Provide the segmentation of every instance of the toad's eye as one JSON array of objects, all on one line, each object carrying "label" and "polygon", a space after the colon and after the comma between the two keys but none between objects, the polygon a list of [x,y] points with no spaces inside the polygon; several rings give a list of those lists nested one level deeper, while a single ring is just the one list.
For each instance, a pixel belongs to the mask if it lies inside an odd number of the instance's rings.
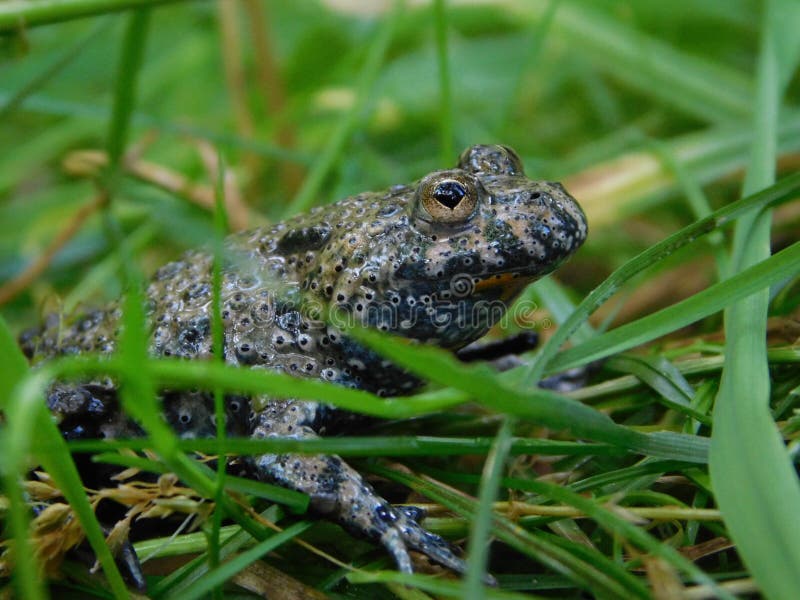
[{"label": "toad's eye", "polygon": [[426,177],[420,182],[417,192],[419,216],[427,221],[450,224],[456,224],[466,221],[473,213],[477,205],[480,185],[472,175],[459,170],[453,170],[434,173]]},{"label": "toad's eye", "polygon": [[433,199],[453,211],[468,193],[458,181],[445,181],[436,185],[432,192]]}]

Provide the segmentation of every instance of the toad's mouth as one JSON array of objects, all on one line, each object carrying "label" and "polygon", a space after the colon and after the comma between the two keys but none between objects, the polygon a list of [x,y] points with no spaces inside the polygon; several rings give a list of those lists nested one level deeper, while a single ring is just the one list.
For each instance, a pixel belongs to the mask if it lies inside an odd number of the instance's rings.
[{"label": "toad's mouth", "polygon": [[474,291],[480,291],[488,289],[493,289],[497,287],[505,287],[512,284],[513,281],[517,284],[522,274],[520,271],[511,271],[492,275],[480,279],[474,283]]},{"label": "toad's mouth", "polygon": [[536,278],[527,274],[524,269],[516,269],[511,271],[486,276],[477,280],[473,280],[473,293],[480,293],[497,290],[498,288],[501,290],[500,299],[505,300],[515,296],[526,286]]}]

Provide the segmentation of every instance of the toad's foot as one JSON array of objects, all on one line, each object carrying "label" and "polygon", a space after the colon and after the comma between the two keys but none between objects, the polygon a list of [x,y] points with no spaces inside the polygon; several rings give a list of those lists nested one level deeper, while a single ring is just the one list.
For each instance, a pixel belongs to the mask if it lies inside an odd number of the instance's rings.
[{"label": "toad's foot", "polygon": [[424,529],[412,518],[414,511],[399,510],[377,495],[371,486],[354,470],[337,456],[305,456],[291,455],[261,455],[255,462],[259,476],[279,484],[308,494],[311,498],[311,506],[314,511],[337,521],[354,534],[380,541],[393,557],[400,572],[413,573],[409,550],[421,552],[437,563],[459,573],[464,573],[466,569],[464,561],[458,557],[444,539]]},{"label": "toad's foot", "polygon": [[[381,542],[393,557],[400,571],[408,573],[413,572],[409,549],[425,554],[433,561],[459,573],[464,573],[467,567],[445,540],[421,527],[416,520],[423,512],[396,508],[380,497],[358,473],[337,456],[307,456],[291,454],[282,455],[269,454],[256,457],[254,463],[258,477],[310,495],[312,510],[336,521],[355,534]],[[296,438],[308,438],[317,437],[314,431],[303,423],[314,412],[312,403],[275,403],[260,414],[253,435],[257,437],[290,436]],[[280,405],[280,412],[291,412],[292,417],[285,419],[278,415],[275,409]]]}]

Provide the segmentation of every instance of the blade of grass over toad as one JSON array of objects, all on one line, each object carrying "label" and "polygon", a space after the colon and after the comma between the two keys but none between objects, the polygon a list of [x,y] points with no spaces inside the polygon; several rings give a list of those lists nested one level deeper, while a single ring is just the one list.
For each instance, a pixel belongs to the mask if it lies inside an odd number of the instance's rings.
[{"label": "blade of grass over toad", "polygon": [[453,106],[448,51],[448,42],[447,29],[448,25],[446,13],[446,0],[434,0],[433,5],[434,17],[433,21],[436,37],[437,63],[439,76],[440,112],[439,124],[440,128],[440,158],[443,164],[448,164],[453,160],[454,150]]},{"label": "blade of grass over toad", "polygon": [[17,547],[17,566],[14,571],[15,581],[25,593],[23,597],[41,598],[39,571],[34,569],[35,553],[30,551],[28,541],[28,514],[20,488],[19,477],[26,469],[28,452],[33,452],[40,463],[52,477],[77,516],[96,555],[106,574],[115,598],[128,598],[127,589],[106,544],[102,530],[86,497],[79,475],[65,443],[42,400],[49,383],[54,379],[54,372],[45,366],[29,372],[16,388],[6,411],[7,426],[4,438],[4,482],[10,501],[9,518]]},{"label": "blade of grass over toad", "polygon": [[[717,502],[739,553],[751,571],[766,598],[792,598],[800,586],[800,524],[796,509],[800,504],[800,491],[796,471],[770,413],[770,383],[765,343],[769,289],[764,284],[760,291],[732,305],[725,314],[726,360],[714,409],[710,474]],[[796,27],[800,19],[800,5],[791,1],[771,0],[764,4],[755,106],[755,136],[743,193],[748,194],[771,183],[775,178],[777,121],[783,92],[800,58]],[[735,230],[731,267],[742,276],[764,263],[770,252],[770,212],[742,217]]]},{"label": "blade of grass over toad", "polygon": [[[706,461],[706,439],[695,436],[665,432],[645,434],[614,424],[610,418],[592,408],[549,391],[536,388],[529,390],[510,390],[504,387],[503,379],[490,371],[476,366],[466,368],[458,364],[447,352],[427,347],[409,347],[402,343],[381,342],[401,352],[398,362],[435,381],[441,381],[444,375],[449,383],[455,378],[459,393],[442,395],[429,394],[391,399],[382,399],[360,390],[353,390],[322,381],[299,379],[282,373],[237,368],[226,365],[180,361],[173,359],[148,359],[146,366],[160,387],[175,389],[213,388],[217,384],[229,391],[244,393],[264,393],[280,398],[298,398],[321,401],[362,414],[386,418],[408,418],[446,409],[476,397],[488,406],[529,421],[545,424],[554,429],[567,429],[577,436],[611,444],[617,447],[661,457],[702,463]],[[103,361],[66,357],[52,361],[52,368],[61,376],[96,374],[117,376],[126,370],[117,358]],[[418,357],[423,354],[426,358],[420,362]],[[480,397],[474,394],[480,387]]]},{"label": "blade of grass over toad", "polygon": [[[218,487],[203,471],[198,464],[181,453],[177,447],[177,438],[160,416],[161,412],[156,397],[156,382],[147,367],[148,356],[146,326],[143,304],[141,276],[133,263],[129,248],[123,243],[116,224],[107,212],[107,222],[120,255],[129,289],[126,299],[122,322],[123,326],[119,344],[119,377],[121,382],[120,399],[125,411],[141,424],[152,440],[153,446],[167,464],[178,476],[204,496],[215,498]],[[142,61],[148,21],[147,10],[131,14],[123,40],[108,139],[109,166],[105,183],[112,196],[120,176],[119,164],[123,154],[135,101],[137,76]],[[222,509],[255,537],[264,537],[264,529],[247,516],[227,495],[221,495],[218,510]]]},{"label": "blade of grass over toad", "polygon": [[[800,186],[800,173],[786,178],[769,188],[728,205],[675,233],[641,253],[620,267],[590,293],[584,299],[566,321],[556,331],[541,350],[536,360],[521,377],[523,386],[530,386],[539,381],[560,348],[587,319],[592,313],[634,276],[702,236],[729,224],[735,219],[750,211],[775,206],[795,198]],[[514,373],[513,377],[520,377]]]},{"label": "blade of grass over toad", "polygon": [[706,439],[694,436],[664,432],[644,434],[617,424],[609,417],[595,409],[550,391],[537,388],[511,387],[505,383],[502,377],[484,365],[463,365],[447,352],[437,348],[411,343],[407,340],[376,331],[358,327],[352,327],[347,330],[348,334],[416,374],[441,384],[453,387],[466,393],[468,398],[472,398],[493,410],[560,430],[568,430],[575,436],[608,443],[655,456],[698,462],[706,462]]},{"label": "blade of grass over toad", "polygon": [[141,8],[174,2],[178,0],[39,0],[32,2],[25,0],[12,0],[0,4],[0,33],[24,30],[32,27],[114,12],[119,12],[134,8]]},{"label": "blade of grass over toad", "polygon": [[[119,347],[120,377],[121,383],[120,398],[125,411],[139,422],[150,437],[154,448],[171,470],[203,496],[218,500],[217,509],[234,519],[255,538],[262,539],[267,535],[266,530],[254,521],[226,494],[220,494],[218,482],[210,476],[208,468],[192,460],[183,454],[178,447],[177,437],[161,417],[161,408],[156,400],[156,384],[151,372],[147,367],[147,338],[145,326],[144,303],[138,274],[128,260],[122,262],[129,266],[128,279],[131,283],[124,307],[122,332]],[[214,440],[218,445],[220,440]]]},{"label": "blade of grass over toad", "polygon": [[[270,532],[252,519],[226,494],[218,494],[218,483],[210,476],[211,472],[207,467],[188,458],[179,450],[177,437],[160,416],[161,411],[156,400],[156,383],[152,370],[148,368],[147,343],[143,298],[138,274],[130,265],[130,261],[122,261],[129,266],[128,280],[133,282],[126,297],[122,333],[119,346],[119,377],[121,381],[121,400],[126,412],[137,420],[147,432],[154,448],[169,469],[200,494],[208,498],[215,498],[218,502],[217,510],[224,511],[256,539],[264,539]],[[208,387],[212,389],[220,384],[211,382]],[[218,445],[220,440],[212,440]],[[210,363],[218,367],[223,365]]]},{"label": "blade of grass over toad", "polygon": [[493,504],[497,497],[499,484],[505,469],[505,464],[510,448],[515,419],[506,417],[501,424],[482,471],[478,504],[470,529],[466,577],[464,583],[464,597],[470,600],[480,600],[483,596],[483,582],[486,578],[488,559],[489,536],[491,531],[492,511]]},{"label": "blade of grass over toad", "polygon": [[[19,387],[8,413],[8,423],[13,425],[4,456],[9,473],[21,473],[33,430],[41,435],[36,442],[42,464],[53,477],[80,519],[92,547],[101,563],[117,598],[128,598],[127,590],[108,549],[101,529],[87,499],[67,446],[40,400],[49,382],[60,377],[58,361],[54,361],[28,374]],[[213,498],[217,487],[209,477],[210,469],[190,460],[177,451],[174,434],[159,417],[160,412],[134,406],[130,413],[139,420],[150,435],[150,444],[163,458],[169,469],[205,497]],[[271,533],[244,513],[226,494],[218,510],[223,510],[254,538],[265,539]],[[121,368],[115,374],[121,379],[134,375],[134,399],[144,399],[135,395],[146,389],[142,384],[153,384],[145,377],[138,377],[145,369],[137,370],[131,365],[132,374]],[[135,340],[120,345],[127,354],[140,343]],[[15,489],[22,498],[16,476],[8,489],[13,493]],[[100,373],[104,361],[93,359]],[[126,317],[125,331],[134,331],[129,327],[131,317]],[[21,518],[27,523],[27,515],[22,504]],[[87,369],[77,369],[76,373],[86,373]],[[130,365],[129,356],[122,363]],[[17,507],[12,503],[12,516]],[[27,535],[27,524],[22,531]],[[308,500],[301,499],[303,506]],[[297,508],[302,510],[302,505],[297,504]],[[83,361],[85,367],[90,361]]]},{"label": "blade of grass over toad", "polygon": [[[487,453],[490,449],[494,438],[482,437],[458,438],[454,437],[402,436],[371,437],[367,436],[338,437],[296,439],[288,438],[227,438],[222,446],[212,439],[179,440],[179,446],[182,451],[211,454],[217,451],[243,455],[253,455],[269,453],[335,454],[347,456],[427,456],[431,455],[442,456]],[[510,453],[515,456],[529,454],[587,456],[608,456],[625,454],[624,449],[608,444],[577,442],[523,437],[512,439]],[[72,452],[90,452],[103,453],[116,449],[145,450],[153,445],[141,437],[128,440],[74,440],[67,443]],[[113,453],[97,455],[96,459],[127,461],[135,457]],[[161,463],[146,460],[142,465],[156,465]]]},{"label": "blade of grass over toad", "polygon": [[590,362],[634,347],[655,339],[717,312],[737,301],[795,274],[800,263],[800,241],[795,244],[726,280],[716,284],[688,298],[655,313],[626,324],[558,354],[548,365],[548,372],[557,372]]},{"label": "blade of grass over toad", "polygon": [[[127,590],[107,545],[101,528],[88,501],[75,465],[66,449],[65,443],[44,407],[40,404],[37,430],[43,437],[39,445],[41,463],[59,485],[81,521],[89,542],[103,568],[115,597],[127,598]],[[117,151],[117,163],[124,147],[127,124],[133,104],[133,89],[147,27],[147,16],[142,12],[136,12],[129,17],[122,45],[122,51],[115,91],[113,118],[110,126],[108,142],[109,151]],[[30,392],[37,401],[43,394],[45,382],[32,379]],[[113,183],[115,169],[108,183]],[[126,69],[134,69],[132,74]]]},{"label": "blade of grass over toad", "polygon": [[[155,394],[156,384],[146,364],[148,358],[147,339],[142,290],[143,283],[141,275],[133,262],[130,249],[121,239],[120,235],[113,235],[128,288],[122,319],[123,326],[119,344],[119,376],[121,383],[120,400],[126,412],[140,423],[151,437],[154,446],[168,464],[181,474],[182,468],[187,463],[177,450],[177,440],[173,433],[160,417],[160,407]],[[135,105],[138,74],[142,63],[149,20],[149,10],[138,10],[130,15],[122,42],[122,52],[118,66],[113,105],[110,119],[107,146],[109,162],[105,184],[112,195],[120,177],[119,165],[126,146],[130,123]],[[112,234],[120,233],[118,228],[112,220],[108,219]],[[197,489],[208,496],[208,486]],[[190,473],[196,474],[189,465]]]},{"label": "blade of grass over toad", "polygon": [[[155,394],[155,386],[143,363],[147,357],[147,337],[142,292],[142,277],[134,264],[130,249],[123,240],[118,226],[107,212],[107,223],[120,260],[128,289],[124,307],[119,348],[122,384],[120,400],[127,413],[141,422],[149,432],[159,438],[163,448],[169,448],[168,439],[172,438],[167,428],[158,417],[159,409]],[[149,10],[136,10],[129,16],[121,44],[121,54],[117,68],[113,104],[109,124],[107,143],[108,166],[104,183],[112,197],[118,184],[120,176],[120,164],[128,139],[131,118],[136,102],[137,81],[143,59],[149,23]]]},{"label": "blade of grass over toad", "polygon": [[[595,556],[595,561],[589,561],[559,544],[555,544],[549,539],[534,534],[523,529],[507,518],[493,514],[493,532],[498,538],[538,562],[568,578],[577,585],[600,597],[619,598],[628,597],[648,598],[647,590],[640,582],[623,568],[599,555]],[[477,503],[472,499],[429,480],[375,465],[370,467],[373,472],[404,484],[431,499],[447,507],[468,520],[474,517]]]},{"label": "blade of grass over toad", "polygon": [[286,208],[285,217],[308,209],[316,200],[322,185],[342,156],[346,147],[356,128],[360,123],[380,68],[384,62],[386,53],[402,15],[403,0],[395,0],[392,10],[385,17],[366,52],[366,57],[355,88],[355,99],[347,114],[341,119],[329,138],[319,157],[314,163],[296,195]]},{"label": "blade of grass over toad", "polygon": [[[28,370],[27,362],[17,346],[5,321],[0,315],[0,354],[5,359],[0,362],[0,408],[6,416],[6,421],[0,432],[0,447],[3,451],[2,474],[4,492],[9,502],[6,518],[7,525],[14,541],[16,554],[13,575],[13,582],[20,597],[37,599],[45,596],[35,556],[30,547],[29,532],[29,514],[20,483],[20,476],[25,468],[25,458],[29,449],[28,445],[35,421],[36,407],[25,406],[19,398],[22,394],[14,394],[14,390],[22,381]],[[41,403],[40,398],[34,397],[32,402]]]},{"label": "blade of grass over toad", "polygon": [[[283,373],[261,370],[243,369],[225,364],[205,363],[159,358],[148,358],[146,366],[159,386],[180,389],[213,388],[216,384],[228,391],[244,393],[267,393],[280,398],[291,398],[298,397],[308,400],[329,401],[337,406],[365,414],[388,418],[406,418],[445,408],[466,401],[462,399],[443,403],[437,402],[406,403],[406,398],[385,400],[361,390],[350,389],[314,379],[299,379]],[[80,357],[66,357],[52,360],[52,369],[61,376],[70,377],[91,374],[103,374],[117,376],[125,371],[122,361],[115,357],[102,361]]]},{"label": "blade of grass over toad", "polygon": [[[225,208],[225,164],[222,154],[217,154],[217,179],[215,187],[214,236],[214,255],[212,269],[212,302],[211,329],[214,360],[219,363],[224,363],[224,328],[221,305],[222,273],[225,235],[228,230],[228,220]],[[217,505],[221,505],[221,498],[225,491],[226,459],[221,448],[226,438],[226,418],[223,391],[219,386],[214,386],[213,391],[216,426],[216,440],[219,446],[215,453],[220,457],[217,462],[217,488],[215,499]],[[209,544],[208,561],[210,570],[219,565],[220,533],[222,522],[222,510],[216,510],[212,515],[212,525],[208,538]],[[221,597],[221,587],[214,590],[215,595]]]}]

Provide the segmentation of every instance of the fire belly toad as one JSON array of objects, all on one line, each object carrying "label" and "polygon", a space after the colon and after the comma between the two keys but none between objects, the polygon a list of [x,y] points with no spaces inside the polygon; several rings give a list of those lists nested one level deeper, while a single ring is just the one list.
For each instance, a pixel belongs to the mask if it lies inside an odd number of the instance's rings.
[{"label": "fire belly toad", "polygon": [[[274,225],[229,237],[222,292],[225,361],[234,365],[280,370],[298,377],[317,378],[387,396],[411,394],[422,382],[317,318],[332,309],[339,318],[454,350],[480,338],[502,315],[503,308],[530,282],[554,270],[584,242],[588,229],[583,211],[560,184],[528,180],[517,155],[507,147],[482,145],[467,148],[454,169],[432,172],[413,185],[398,185],[378,193],[363,193]],[[314,511],[337,521],[354,533],[382,542],[401,570],[412,571],[408,550],[415,550],[460,573],[466,568],[447,543],[416,523],[417,511],[397,509],[378,496],[357,472],[336,456],[264,455],[251,458],[257,477],[309,494]],[[150,350],[153,355],[199,360],[211,357],[211,255],[192,251],[157,271],[147,290]],[[310,437],[341,432],[352,421],[319,402],[231,397],[226,402],[229,432],[236,435]],[[100,380],[74,384],[54,384],[47,400],[66,438],[118,438],[142,435],[142,430],[119,410],[113,381]],[[121,312],[117,304],[65,323],[54,320],[20,340],[24,350],[35,361],[66,353],[113,353]],[[183,437],[214,436],[213,401],[211,393],[161,391],[166,420]]]}]

